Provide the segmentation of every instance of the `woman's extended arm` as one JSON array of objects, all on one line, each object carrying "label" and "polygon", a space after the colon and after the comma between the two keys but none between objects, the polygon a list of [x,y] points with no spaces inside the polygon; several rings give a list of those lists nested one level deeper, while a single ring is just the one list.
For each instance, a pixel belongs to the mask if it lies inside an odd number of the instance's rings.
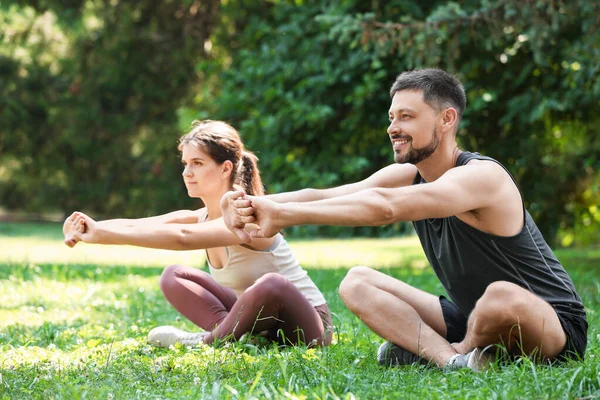
[{"label": "woman's extended arm", "polygon": [[157,216],[135,219],[113,219],[96,222],[102,225],[117,227],[119,226],[124,227],[142,226],[150,224],[167,224],[171,223],[184,224],[196,223],[200,214],[203,209],[197,210],[180,210]]},{"label": "woman's extended arm", "polygon": [[[93,221],[100,227],[109,229],[114,228],[139,227],[161,224],[188,224],[197,223],[202,215],[205,208],[197,210],[180,210],[157,216],[135,219],[113,219],[101,221]],[[73,247],[81,240],[81,236],[74,234],[80,229],[82,234],[85,230],[85,226],[81,225],[74,226],[73,222],[78,214],[84,214],[76,211],[65,220],[63,227],[63,233],[65,237],[64,241],[69,247]]]},{"label": "woman's extended arm", "polygon": [[[74,229],[74,236],[85,242],[90,243],[120,245],[127,245],[170,250],[193,250],[235,245],[243,242],[224,225],[222,218],[204,222],[188,223],[165,223],[157,221],[153,223],[147,221],[142,225],[124,226],[103,224],[82,213],[78,213],[72,222]],[[258,250],[268,248],[272,242],[272,239],[267,241],[260,239],[252,242],[251,247]]]}]

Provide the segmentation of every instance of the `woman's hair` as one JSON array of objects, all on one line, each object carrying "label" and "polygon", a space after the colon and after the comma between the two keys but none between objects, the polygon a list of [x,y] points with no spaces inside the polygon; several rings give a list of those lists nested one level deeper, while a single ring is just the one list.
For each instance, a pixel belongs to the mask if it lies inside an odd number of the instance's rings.
[{"label": "woman's hair", "polygon": [[190,144],[199,148],[205,152],[219,165],[228,160],[232,162],[233,166],[233,170],[231,176],[231,183],[235,189],[243,189],[248,195],[264,195],[264,189],[257,164],[258,158],[251,152],[245,149],[238,132],[233,127],[226,123],[221,121],[204,120],[200,121],[197,120],[192,122],[190,131],[185,135],[180,138],[178,149],[181,151],[184,145]]}]

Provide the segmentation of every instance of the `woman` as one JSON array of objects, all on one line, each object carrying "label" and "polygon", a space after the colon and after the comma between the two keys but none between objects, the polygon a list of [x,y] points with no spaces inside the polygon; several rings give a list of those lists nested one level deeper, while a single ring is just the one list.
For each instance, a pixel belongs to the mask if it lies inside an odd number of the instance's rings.
[{"label": "woman", "polygon": [[246,245],[225,227],[221,217],[220,200],[223,194],[233,189],[242,189],[252,195],[264,195],[255,155],[245,149],[236,130],[222,121],[194,121],[191,131],[182,137],[179,145],[184,169],[182,174],[189,196],[202,199],[205,207],[195,211],[182,210],[159,216],[139,219],[118,219],[97,222],[81,212],[75,212],[66,220],[63,228],[66,244],[72,247],[79,241],[102,244],[123,244],[173,250],[205,249],[210,274],[187,266],[171,265],[165,268],[160,279],[160,285],[165,297],[180,313],[205,331],[198,333],[188,333],[169,326],[154,328],[148,335],[149,344],[166,347],[178,342],[188,346],[223,339],[238,339],[247,332],[261,332],[284,344],[330,345],[331,339],[331,316],[324,297],[296,260],[284,238],[279,234],[269,239],[255,239]]}]

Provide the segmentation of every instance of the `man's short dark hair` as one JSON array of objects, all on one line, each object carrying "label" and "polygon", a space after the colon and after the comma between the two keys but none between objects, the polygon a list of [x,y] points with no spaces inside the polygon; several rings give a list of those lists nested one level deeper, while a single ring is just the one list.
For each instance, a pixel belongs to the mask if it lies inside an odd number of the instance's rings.
[{"label": "man's short dark hair", "polygon": [[405,90],[414,91],[422,90],[423,94],[424,102],[438,112],[447,107],[452,107],[456,109],[458,114],[459,120],[462,119],[463,112],[466,106],[466,95],[462,83],[455,77],[440,69],[420,69],[401,73],[396,79],[390,90],[390,97],[394,96],[396,92]]}]

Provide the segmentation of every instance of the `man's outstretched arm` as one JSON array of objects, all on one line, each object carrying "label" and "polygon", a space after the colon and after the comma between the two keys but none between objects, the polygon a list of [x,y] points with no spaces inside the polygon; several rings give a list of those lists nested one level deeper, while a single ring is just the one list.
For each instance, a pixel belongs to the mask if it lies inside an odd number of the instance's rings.
[{"label": "man's outstretched arm", "polygon": [[398,221],[411,221],[429,218],[441,218],[491,206],[497,201],[503,186],[496,183],[500,181],[506,181],[505,172],[491,164],[473,166],[469,165],[451,170],[434,182],[397,188],[373,188],[334,198],[304,203],[295,202],[279,204],[264,198],[249,196],[237,199],[230,211],[231,220],[239,227],[246,223],[256,222],[261,228],[250,233],[255,237],[270,237],[282,229],[293,225],[316,224],[347,226],[373,226],[384,225]]},{"label": "man's outstretched arm", "polygon": [[272,194],[265,196],[267,198],[278,203],[299,202],[307,202],[328,199],[355,193],[366,189],[379,187],[384,188],[407,186],[411,185],[416,175],[417,171],[416,167],[411,164],[393,164],[379,170],[363,180],[357,182],[326,189],[316,189],[310,188],[302,189],[297,191]]}]

